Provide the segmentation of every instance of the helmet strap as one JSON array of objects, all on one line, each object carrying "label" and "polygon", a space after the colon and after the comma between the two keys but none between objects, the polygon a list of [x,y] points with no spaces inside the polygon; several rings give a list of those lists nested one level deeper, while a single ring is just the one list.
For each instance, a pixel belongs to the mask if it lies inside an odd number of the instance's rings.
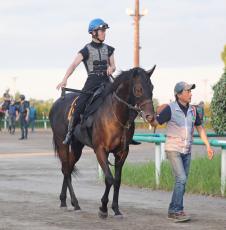
[{"label": "helmet strap", "polygon": [[101,43],[103,42],[103,41],[99,39],[98,34],[98,30],[94,30],[94,33],[92,33],[92,38],[96,39],[97,40]]}]

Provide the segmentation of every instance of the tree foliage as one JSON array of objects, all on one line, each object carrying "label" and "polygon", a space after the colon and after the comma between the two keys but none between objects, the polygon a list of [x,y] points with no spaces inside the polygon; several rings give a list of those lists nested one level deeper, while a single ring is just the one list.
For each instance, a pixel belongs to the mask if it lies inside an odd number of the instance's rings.
[{"label": "tree foliage", "polygon": [[221,53],[221,57],[224,63],[226,69],[226,46],[225,44],[223,52]]},{"label": "tree foliage", "polygon": [[35,107],[37,111],[37,119],[48,119],[49,112],[51,107],[53,103],[53,99],[45,100],[46,101],[42,100],[31,99],[29,100],[30,102],[30,107],[31,105]]},{"label": "tree foliage", "polygon": [[211,118],[212,126],[215,132],[219,134],[223,134],[223,132],[226,132],[226,68],[225,70],[219,81],[213,86],[214,94],[211,103]]}]

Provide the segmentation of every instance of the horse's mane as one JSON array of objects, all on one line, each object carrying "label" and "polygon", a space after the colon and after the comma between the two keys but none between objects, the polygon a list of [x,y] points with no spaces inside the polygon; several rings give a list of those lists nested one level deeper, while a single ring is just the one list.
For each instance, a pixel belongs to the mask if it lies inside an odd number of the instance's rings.
[{"label": "horse's mane", "polygon": [[117,90],[118,86],[122,83],[126,81],[128,81],[132,79],[132,75],[133,77],[137,72],[139,68],[135,68],[125,71],[121,71],[115,78],[114,82],[107,85],[103,94],[104,96],[105,97],[110,94]]}]

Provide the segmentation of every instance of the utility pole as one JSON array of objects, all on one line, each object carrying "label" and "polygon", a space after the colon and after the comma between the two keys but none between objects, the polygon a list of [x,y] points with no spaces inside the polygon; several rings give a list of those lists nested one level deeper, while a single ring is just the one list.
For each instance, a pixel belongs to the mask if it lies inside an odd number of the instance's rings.
[{"label": "utility pole", "polygon": [[134,67],[139,67],[140,65],[139,51],[140,49],[139,26],[139,22],[141,17],[146,15],[148,11],[147,10],[147,9],[142,10],[142,12],[140,15],[139,4],[139,0],[135,0],[135,10],[127,9],[126,12],[128,15],[133,17],[134,23]]}]

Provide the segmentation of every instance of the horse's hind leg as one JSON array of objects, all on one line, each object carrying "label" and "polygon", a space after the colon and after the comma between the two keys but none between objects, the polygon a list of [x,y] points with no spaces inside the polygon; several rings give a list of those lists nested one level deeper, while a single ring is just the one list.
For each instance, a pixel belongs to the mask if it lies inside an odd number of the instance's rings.
[{"label": "horse's hind leg", "polygon": [[61,208],[66,207],[67,207],[66,200],[67,194],[66,196],[67,192],[67,178],[68,177],[64,176],[62,187],[61,193],[60,196],[61,203],[60,207],[63,207]]},{"label": "horse's hind leg", "polygon": [[74,210],[79,210],[81,209],[79,205],[78,201],[75,195],[73,187],[71,181],[72,181],[71,179],[71,175],[67,177],[67,182],[69,191],[71,198],[71,203],[74,208]]},{"label": "horse's hind leg", "polygon": [[80,159],[83,147],[84,147],[84,145],[78,141],[77,141],[74,139],[73,138],[71,145],[71,151],[69,159],[70,167],[70,175],[67,179],[67,182],[69,191],[71,198],[71,203],[74,208],[74,210],[79,210],[81,209],[79,205],[78,201],[75,195],[74,190],[72,185],[72,181],[71,174],[73,171],[74,170],[76,174],[76,172],[74,166],[76,162]]},{"label": "horse's hind leg", "polygon": [[61,203],[61,207],[66,207],[67,187],[69,190],[69,191],[71,198],[71,203],[74,207],[75,210],[79,210],[80,209],[77,198],[76,198],[71,181],[71,175],[74,169],[74,166],[76,162],[77,162],[81,155],[81,149],[83,148],[80,148],[80,153],[77,155],[74,154],[74,152],[69,152],[69,150],[68,146],[62,145],[58,148],[58,154],[62,164],[62,172],[64,176],[64,178],[61,192],[60,197]]}]

